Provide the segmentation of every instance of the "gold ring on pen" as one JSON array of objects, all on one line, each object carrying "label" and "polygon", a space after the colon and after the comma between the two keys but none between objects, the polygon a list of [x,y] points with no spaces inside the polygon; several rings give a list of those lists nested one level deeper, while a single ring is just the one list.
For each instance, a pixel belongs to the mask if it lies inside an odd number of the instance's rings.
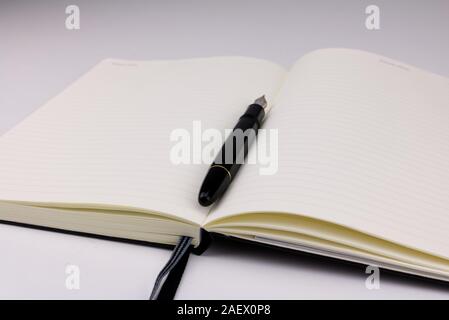
[{"label": "gold ring on pen", "polygon": [[223,166],[219,165],[212,165],[211,168],[218,167],[224,169],[227,173],[230,179],[232,179],[232,176],[228,169]]}]

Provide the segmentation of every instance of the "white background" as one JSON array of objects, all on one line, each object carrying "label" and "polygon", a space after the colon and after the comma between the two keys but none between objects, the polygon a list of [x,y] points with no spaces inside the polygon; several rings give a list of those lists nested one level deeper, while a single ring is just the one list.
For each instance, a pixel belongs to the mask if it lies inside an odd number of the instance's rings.
[{"label": "white background", "polygon": [[[344,1],[208,1],[204,0],[190,1],[10,1],[0,0],[0,133],[6,131],[85,72],[103,58],[148,59],[182,58],[221,55],[245,55],[269,59],[287,67],[306,52],[322,47],[349,47],[375,52],[449,77],[449,1],[366,1],[362,0]],[[169,257],[169,250],[66,235],[5,225],[0,225],[0,298],[64,298],[147,299],[156,276]],[[332,262],[325,259],[222,240],[213,244],[204,255],[191,257],[177,295],[178,299],[255,298],[267,299],[288,298],[354,298],[358,299],[421,298],[449,298],[449,286],[381,271],[381,286],[379,290],[365,289],[364,267]],[[368,31],[365,27],[365,6],[377,4],[381,10],[381,31]],[[65,6],[77,4],[81,10],[81,29],[76,31],[65,30]],[[79,265],[81,273],[81,290],[67,290],[65,268],[71,264]]]}]

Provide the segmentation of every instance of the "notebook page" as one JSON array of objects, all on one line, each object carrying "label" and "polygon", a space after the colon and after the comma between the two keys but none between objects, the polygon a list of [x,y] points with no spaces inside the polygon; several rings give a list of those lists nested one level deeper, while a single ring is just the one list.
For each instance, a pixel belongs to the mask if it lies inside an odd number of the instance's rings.
[{"label": "notebook page", "polygon": [[16,127],[0,138],[0,200],[33,202],[55,206],[98,208],[111,207],[129,207],[166,213],[198,224],[204,220],[207,210],[197,205],[197,193],[207,168],[206,164],[190,164],[174,165],[170,159],[170,150],[173,144],[170,140],[171,131],[181,127],[192,133],[192,120],[201,120],[203,128],[220,128],[231,127],[236,118],[249,103],[262,94],[272,96],[282,83],[285,73],[281,67],[267,61],[240,57],[224,57],[175,61],[140,62],[107,59],[103,61],[63,92],[51,100]]},{"label": "notebook page", "polygon": [[297,62],[288,77],[265,128],[279,128],[279,171],[273,176],[259,176],[257,166],[246,166],[223,200],[209,217],[209,221],[241,212],[284,212],[304,215],[336,223],[407,246],[449,258],[449,140],[449,83],[447,79],[377,55],[347,49],[326,49],[308,54]]}]

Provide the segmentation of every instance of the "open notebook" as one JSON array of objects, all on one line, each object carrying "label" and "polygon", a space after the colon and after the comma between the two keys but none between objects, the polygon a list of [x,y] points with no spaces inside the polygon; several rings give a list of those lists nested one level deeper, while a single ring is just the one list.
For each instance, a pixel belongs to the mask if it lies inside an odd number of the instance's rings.
[{"label": "open notebook", "polygon": [[[374,54],[348,49],[323,49],[305,55],[288,71],[269,61],[241,57],[224,57],[171,61],[142,61],[104,60],[73,84],[0,138],[0,220],[164,244],[175,244],[180,236],[192,236],[195,247],[201,243],[201,228],[208,231],[268,244],[300,250],[449,281],[449,80]],[[257,164],[244,166],[223,199],[210,210],[197,204],[198,192],[209,164],[174,165],[170,160],[170,133],[177,128],[192,128],[192,121],[201,120],[203,128],[230,129],[249,103],[264,93],[273,108],[263,127],[279,129],[279,169],[275,175],[260,175]]]}]

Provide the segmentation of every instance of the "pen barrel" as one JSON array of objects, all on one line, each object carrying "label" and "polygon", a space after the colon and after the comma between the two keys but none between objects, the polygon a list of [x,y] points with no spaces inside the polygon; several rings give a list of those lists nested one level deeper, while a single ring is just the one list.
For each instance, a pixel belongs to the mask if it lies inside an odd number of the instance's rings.
[{"label": "pen barrel", "polygon": [[220,152],[212,165],[220,166],[227,170],[232,180],[238,171],[241,165],[244,163],[250,147],[256,138],[259,128],[260,128],[265,115],[264,109],[259,104],[252,104],[247,109],[245,113],[240,117],[231,134],[227,138]]},{"label": "pen barrel", "polygon": [[231,183],[241,166],[244,162],[248,153],[249,148],[256,137],[265,114],[264,108],[257,104],[252,104],[247,109],[245,113],[239,119],[231,134],[226,140],[223,146],[209,170],[205,178],[201,187],[198,199],[199,203],[203,206],[209,206],[222,196]]}]

